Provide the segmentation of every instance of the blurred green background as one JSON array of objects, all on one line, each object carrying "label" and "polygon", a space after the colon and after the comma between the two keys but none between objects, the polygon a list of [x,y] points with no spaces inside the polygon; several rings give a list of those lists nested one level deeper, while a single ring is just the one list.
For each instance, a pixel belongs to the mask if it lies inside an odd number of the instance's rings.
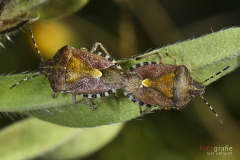
[{"label": "blurred green background", "polygon": [[[180,0],[104,0],[98,1],[91,0],[84,8],[72,15],[59,19],[39,20],[32,27],[34,36],[37,44],[45,60],[49,59],[56,53],[58,49],[65,45],[69,45],[76,48],[86,47],[89,51],[95,42],[101,42],[107,49],[110,54],[117,59],[129,58],[134,55],[141,54],[151,49],[159,48],[167,44],[172,44],[194,38],[234,26],[239,26],[240,22],[240,2],[234,0],[230,1],[204,0],[200,1]],[[240,112],[240,74],[240,70],[238,69],[207,87],[204,97],[211,104],[223,121],[222,126],[206,104],[199,97],[190,101],[190,103],[182,110],[164,110],[127,122],[118,136],[110,143],[92,155],[84,158],[87,160],[93,159],[110,160],[114,159],[118,160],[171,159],[240,159],[240,120],[239,116]],[[16,73],[37,70],[40,60],[32,42],[28,27],[23,27],[21,32],[20,30],[10,37],[14,42],[14,44],[8,41],[4,43],[6,49],[1,48],[0,53],[0,74]],[[200,144],[203,147],[215,147],[234,146],[234,155],[218,156],[213,156],[207,155],[206,151],[200,151]],[[9,117],[2,114],[2,118],[0,123],[1,127],[5,126],[13,122]]]}]

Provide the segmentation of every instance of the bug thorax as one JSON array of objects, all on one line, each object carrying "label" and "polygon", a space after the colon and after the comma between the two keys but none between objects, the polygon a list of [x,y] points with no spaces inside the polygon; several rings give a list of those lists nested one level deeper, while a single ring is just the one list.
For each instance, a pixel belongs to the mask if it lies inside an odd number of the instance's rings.
[{"label": "bug thorax", "polygon": [[143,77],[137,72],[127,72],[123,78],[122,81],[123,81],[122,83],[123,89],[125,92],[133,94],[143,87],[142,83],[143,79]]},{"label": "bug thorax", "polygon": [[52,74],[52,70],[53,62],[51,58],[50,60],[42,62],[39,66],[39,70],[40,74],[42,74],[46,76],[46,77],[50,77],[48,76]]},{"label": "bug thorax", "polygon": [[194,98],[201,95],[205,93],[205,86],[204,86],[200,83],[195,80],[193,80],[190,84],[189,93],[192,97],[193,98]]}]

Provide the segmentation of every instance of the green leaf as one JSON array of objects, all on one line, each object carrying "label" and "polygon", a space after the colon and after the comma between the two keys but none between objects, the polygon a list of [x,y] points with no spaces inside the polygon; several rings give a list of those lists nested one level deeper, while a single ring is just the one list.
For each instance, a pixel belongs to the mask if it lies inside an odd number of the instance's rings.
[{"label": "green leaf", "polygon": [[[46,121],[62,125],[74,127],[90,127],[126,121],[140,116],[138,105],[132,102],[125,97],[121,91],[119,91],[119,99],[113,96],[108,97],[101,107],[96,111],[91,111],[85,101],[76,105],[72,102],[71,94],[58,94],[56,98],[51,98],[51,89],[47,80],[44,76],[40,76],[22,83],[11,90],[9,88],[15,83],[26,77],[33,75],[34,74],[25,74],[23,75],[18,75],[4,76],[0,77],[0,111],[21,111]],[[240,28],[231,28],[226,30],[215,33],[196,39],[172,45],[168,47],[170,54],[177,60],[178,64],[186,65],[194,79],[201,82],[215,74],[230,65],[230,68],[221,74],[215,77],[203,85],[206,85],[216,80],[225,74],[230,72],[239,66],[240,38]],[[158,61],[158,56],[151,56],[140,61],[136,61],[132,59],[119,61],[120,65],[126,70],[133,65],[145,61]],[[174,64],[174,61],[165,55],[165,48],[161,48],[148,53],[158,52],[162,53],[165,64]],[[95,104],[99,103],[102,99],[93,100]]]},{"label": "green leaf", "polygon": [[27,118],[27,119],[17,122],[1,130],[0,135],[0,160],[25,159],[29,159],[33,158],[37,156],[43,157],[47,159],[60,159],[69,159],[86,156],[96,151],[102,147],[114,138],[123,126],[122,124],[118,124],[113,126],[107,126],[91,128],[80,129],[72,128],[65,127],[44,122],[39,120],[35,118]]},{"label": "green leaf", "polygon": [[54,19],[66,16],[71,14],[79,10],[85,6],[89,1],[89,0],[60,0],[56,1],[51,1],[46,5],[44,4],[40,6],[45,8],[43,9],[38,11],[43,19],[56,18]]},{"label": "green leaf", "polygon": [[36,12],[34,13],[29,10],[41,4],[42,3],[46,2],[46,0],[34,0],[30,1],[26,0],[12,1],[7,0],[6,2],[5,0],[0,2],[2,3],[0,14],[0,23],[1,21],[0,30],[0,38],[3,37],[4,34],[9,34],[14,31],[17,30],[28,22],[31,21],[33,21],[39,18],[39,17]]},{"label": "green leaf", "polygon": [[18,18],[22,15],[29,12],[30,10],[39,5],[47,1],[48,0],[30,0],[32,1],[26,0],[19,0],[17,1],[11,1],[5,6],[3,11],[0,17],[0,20],[4,20],[9,19],[9,20],[13,19],[17,19]]},{"label": "green leaf", "polygon": [[92,154],[94,152],[95,152],[104,146],[108,143],[114,138],[115,138],[122,128],[123,127],[123,123],[119,123],[119,124],[103,126],[99,127],[80,129],[82,130],[73,138],[67,141],[63,144],[51,151],[44,155],[44,159],[72,159],[76,157],[85,157]]},{"label": "green leaf", "polygon": [[38,12],[40,13],[40,17],[47,18],[60,17],[73,13],[82,8],[90,1],[88,0],[67,0],[69,1],[61,0],[56,1],[46,0],[20,0],[16,1],[12,1],[8,2],[4,8],[0,17],[0,20],[9,20],[13,19],[15,20],[19,18],[20,22],[22,18],[21,15],[23,15],[30,12]]},{"label": "green leaf", "polygon": [[28,22],[30,22],[38,20],[38,18],[44,19],[51,18],[57,18],[65,16],[75,12],[80,9],[84,7],[88,2],[90,0],[67,0],[69,1],[61,0],[56,1],[46,0],[18,0],[16,1],[5,1],[6,5],[1,8],[4,8],[0,12],[0,22],[2,22],[0,28],[0,33],[10,33],[13,31],[17,30]]}]

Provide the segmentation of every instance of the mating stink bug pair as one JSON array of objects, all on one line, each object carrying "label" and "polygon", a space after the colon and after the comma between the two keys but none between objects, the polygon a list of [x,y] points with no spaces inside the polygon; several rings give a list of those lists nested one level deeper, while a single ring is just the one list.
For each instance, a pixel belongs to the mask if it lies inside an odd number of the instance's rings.
[{"label": "mating stink bug pair", "polygon": [[[150,111],[153,107],[157,107],[167,109],[173,108],[180,109],[182,108],[193,98],[200,96],[214,113],[222,124],[222,121],[217,114],[209,104],[205,100],[202,95],[204,92],[205,88],[202,84],[205,82],[229,68],[229,66],[224,69],[213,76],[209,78],[202,83],[200,83],[195,80],[193,80],[186,66],[182,65],[178,65],[176,60],[168,53],[168,49],[166,49],[166,55],[175,61],[175,65],[164,64],[161,54],[157,52],[152,54],[136,58],[138,60],[150,56],[157,54],[159,55],[160,64],[155,62],[146,62],[137,64],[131,67],[126,74],[124,85],[124,92],[127,97],[135,103],[139,104],[141,114],[144,115]],[[143,112],[141,106],[148,107]]]},{"label": "mating stink bug pair", "polygon": [[[121,78],[123,73],[122,69],[115,60],[111,58],[105,48],[100,43],[96,43],[93,47],[89,53],[85,48],[77,49],[67,46],[62,47],[54,56],[52,60],[44,61],[36,44],[31,30],[32,39],[34,43],[42,62],[39,67],[40,74],[22,80],[10,88],[11,89],[20,83],[31,78],[35,77],[39,75],[45,75],[48,79],[51,86],[53,90],[52,95],[54,97],[56,93],[60,92],[63,93],[68,93],[72,94],[73,103],[77,103],[85,99],[89,106],[91,110],[95,110],[103,103],[106,98],[103,98],[102,102],[96,107],[93,107],[93,103],[91,101],[92,98],[96,98],[105,97],[114,93],[120,87],[122,79]],[[76,94],[83,95],[84,98],[80,101],[76,101]],[[96,52],[98,45],[106,53]]]},{"label": "mating stink bug pair", "polygon": [[[166,49],[166,55],[175,61],[175,65],[164,64],[162,56],[160,53],[155,53],[135,58],[138,60],[153,55],[158,54],[160,63],[154,62],[146,62],[133,65],[125,74],[116,61],[111,58],[105,48],[99,43],[95,43],[95,44],[89,53],[85,48],[77,49],[67,46],[62,47],[54,56],[53,58],[47,61],[43,61],[41,54],[38,49],[31,30],[32,39],[42,61],[39,67],[40,74],[22,80],[10,88],[11,89],[20,83],[26,80],[42,74],[47,77],[52,88],[53,89],[52,96],[59,92],[72,94],[73,103],[77,103],[85,99],[91,110],[96,110],[105,100],[107,96],[113,93],[118,89],[122,89],[127,97],[135,103],[139,104],[141,116],[147,113],[154,107],[159,107],[159,109],[168,109],[172,108],[181,109],[193,98],[200,96],[214,113],[222,124],[222,122],[218,115],[202,96],[204,92],[205,88],[202,84],[228,68],[229,66],[206,80],[202,83],[193,80],[186,66],[182,65],[178,65],[176,60],[168,53],[168,49]],[[93,107],[92,98],[99,98],[104,97],[102,101],[95,107]],[[76,94],[83,95],[83,99],[79,101],[76,101]],[[105,53],[96,52],[98,45]],[[142,106],[148,107],[142,112]]]}]

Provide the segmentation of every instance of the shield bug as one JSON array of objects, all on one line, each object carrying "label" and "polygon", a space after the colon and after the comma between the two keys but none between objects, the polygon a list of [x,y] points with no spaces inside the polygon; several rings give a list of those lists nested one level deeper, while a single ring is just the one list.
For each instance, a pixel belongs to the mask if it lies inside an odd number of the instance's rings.
[{"label": "shield bug", "polygon": [[[101,43],[96,43],[93,47],[89,53],[85,48],[77,49],[67,46],[62,47],[54,56],[52,60],[44,61],[36,44],[31,29],[31,33],[33,42],[38,53],[42,61],[38,69],[40,73],[31,77],[26,78],[15,84],[9,89],[11,89],[20,83],[31,78],[35,77],[39,75],[45,75],[48,79],[53,91],[52,96],[54,97],[56,93],[60,92],[63,93],[68,93],[72,94],[72,98],[74,103],[80,102],[85,99],[91,110],[96,110],[105,100],[107,96],[113,94],[118,89],[119,89],[122,83],[121,76],[122,78],[123,73],[122,69],[116,61],[110,57],[108,53]],[[97,107],[94,107],[91,98],[100,98],[104,97]],[[79,101],[76,100],[76,94],[83,95],[83,99]],[[95,52],[99,46],[106,54],[99,52]]]},{"label": "shield bug", "polygon": [[[213,112],[217,117],[222,124],[222,121],[214,110],[203,97],[202,95],[205,91],[205,86],[202,84],[210,79],[224,71],[229,68],[229,66],[225,68],[219,72],[215,75],[200,83],[192,79],[187,67],[183,65],[178,65],[176,60],[168,53],[168,49],[166,49],[166,55],[175,61],[175,65],[164,64],[161,54],[157,52],[152,54],[136,58],[138,60],[153,55],[158,54],[160,63],[154,62],[146,62],[137,64],[131,67],[127,73],[126,76],[123,87],[124,93],[127,97],[135,103],[139,104],[140,110],[141,115],[144,115],[150,111],[154,107],[159,106],[159,109],[168,109],[172,108],[181,109],[193,98],[200,96]],[[148,107],[143,112],[141,106]]]}]

